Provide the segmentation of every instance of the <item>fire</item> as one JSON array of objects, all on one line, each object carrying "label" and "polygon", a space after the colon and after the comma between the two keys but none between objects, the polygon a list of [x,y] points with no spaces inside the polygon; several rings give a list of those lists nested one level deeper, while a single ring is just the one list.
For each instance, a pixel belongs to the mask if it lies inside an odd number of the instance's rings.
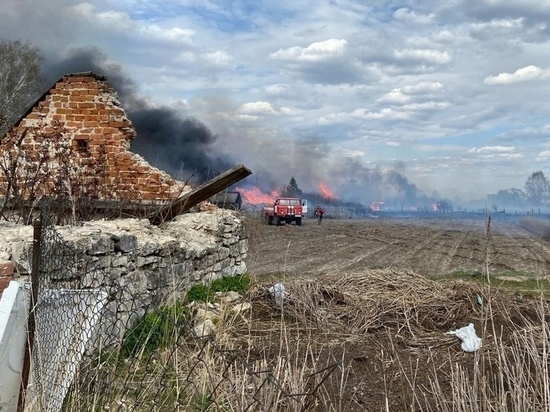
[{"label": "fire", "polygon": [[435,211],[439,211],[440,208],[440,204],[438,203],[433,203],[432,206],[432,210]]},{"label": "fire", "polygon": [[236,190],[240,192],[244,202],[254,205],[265,204],[273,204],[275,200],[279,195],[277,191],[273,191],[269,194],[262,192],[259,187],[255,186],[249,189],[237,187]]},{"label": "fire", "polygon": [[323,198],[331,200],[336,200],[337,198],[328,188],[324,183],[319,183],[318,186],[319,189]]},{"label": "fire", "polygon": [[384,205],[384,202],[378,201],[376,201],[371,203],[370,208],[373,211],[381,211]]}]

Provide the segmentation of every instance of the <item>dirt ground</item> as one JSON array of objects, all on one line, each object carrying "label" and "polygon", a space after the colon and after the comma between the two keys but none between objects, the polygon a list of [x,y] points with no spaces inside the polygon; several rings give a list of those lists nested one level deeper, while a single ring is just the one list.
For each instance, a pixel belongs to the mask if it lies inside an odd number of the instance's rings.
[{"label": "dirt ground", "polygon": [[[487,218],[468,219],[446,218],[404,219],[373,218],[358,220],[325,219],[320,226],[313,220],[305,220],[302,225],[269,226],[258,219],[246,218],[250,249],[247,262],[249,273],[260,281],[258,288],[249,297],[255,304],[255,320],[247,327],[263,331],[247,343],[250,353],[272,351],[275,357],[282,355],[277,345],[282,319],[293,324],[286,345],[298,347],[306,341],[310,352],[318,361],[316,368],[326,384],[334,381],[332,389],[340,404],[328,406],[314,396],[303,410],[366,411],[468,410],[449,407],[458,400],[452,389],[459,375],[468,383],[463,390],[473,387],[490,396],[499,396],[492,392],[498,364],[499,345],[508,345],[517,330],[540,324],[536,300],[507,290],[486,289],[487,285],[465,279],[464,274],[483,273],[488,268],[491,275],[520,281],[529,278],[550,276],[550,243],[535,236],[520,226],[517,219],[491,219],[489,227]],[[475,355],[462,351],[459,339],[445,332],[465,326],[472,321],[484,345]],[[283,317],[265,290],[276,281],[285,283],[290,291],[288,304]],[[484,387],[472,381],[475,362],[488,373],[483,376]],[[298,348],[294,355],[299,359],[303,355]],[[460,279],[454,281],[451,275],[460,273]],[[330,377],[326,370],[336,370]],[[486,305],[490,300],[490,316]],[[440,409],[447,402],[448,409]]]},{"label": "dirt ground", "polygon": [[396,219],[386,218],[357,219],[351,220],[325,219],[319,226],[314,219],[305,220],[302,226],[289,225],[279,226],[269,226],[259,219],[249,218],[247,222],[251,248],[247,264],[250,273],[259,276],[315,276],[336,273],[347,273],[387,267],[411,270],[429,277],[437,277],[458,272],[485,272],[487,261],[491,275],[546,277],[550,275],[550,243],[530,233],[519,225],[519,219],[492,218],[487,239],[487,218],[480,217],[475,219],[451,218]]}]

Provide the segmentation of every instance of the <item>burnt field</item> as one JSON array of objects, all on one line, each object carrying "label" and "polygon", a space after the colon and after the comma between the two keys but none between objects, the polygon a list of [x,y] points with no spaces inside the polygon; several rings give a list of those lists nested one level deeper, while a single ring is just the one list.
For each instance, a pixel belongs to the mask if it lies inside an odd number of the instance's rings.
[{"label": "burnt field", "polygon": [[452,274],[485,273],[487,266],[491,275],[511,278],[542,277],[550,276],[550,243],[535,232],[538,226],[545,227],[550,220],[546,219],[539,220],[497,215],[491,218],[489,228],[487,217],[481,216],[465,218],[448,215],[443,217],[429,216],[420,218],[410,217],[384,217],[360,219],[326,219],[319,226],[314,219],[304,219],[303,226],[288,225],[276,227],[268,225],[259,218],[247,218],[247,228],[250,241],[250,251],[247,263],[250,273],[259,276],[315,276],[338,273],[352,273],[381,268],[404,269],[429,277],[435,278]]}]

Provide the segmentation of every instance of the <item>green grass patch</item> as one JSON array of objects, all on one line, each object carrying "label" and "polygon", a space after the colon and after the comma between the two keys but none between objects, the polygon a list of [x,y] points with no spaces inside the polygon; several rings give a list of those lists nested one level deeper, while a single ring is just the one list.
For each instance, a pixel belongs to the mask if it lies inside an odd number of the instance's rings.
[{"label": "green grass patch", "polygon": [[169,306],[163,306],[152,312],[145,314],[135,326],[126,333],[121,346],[121,356],[125,358],[139,354],[139,353],[148,354],[155,350],[166,346],[175,339],[180,332],[182,324],[187,318],[188,312],[188,308],[179,302]]},{"label": "green grass patch", "polygon": [[198,301],[203,302],[212,301],[217,292],[223,292],[234,291],[240,293],[245,293],[249,286],[250,286],[251,280],[247,275],[241,275],[243,276],[227,277],[223,277],[215,280],[208,286],[200,284],[194,285],[187,293],[186,298],[186,302],[189,303],[193,301]]},{"label": "green grass patch", "polygon": [[545,295],[550,295],[550,281],[547,279],[537,279],[531,278],[519,280],[510,280],[503,277],[498,277],[491,280],[491,285],[504,288],[511,291],[520,293],[525,294],[530,294],[541,293],[541,292]]},{"label": "green grass patch", "polygon": [[144,315],[134,327],[125,334],[121,347],[120,355],[122,359],[141,354],[148,354],[160,348],[168,346],[172,342],[181,334],[183,324],[187,321],[188,309],[187,304],[193,301],[200,301],[205,302],[213,300],[216,292],[223,292],[234,291],[243,294],[249,287],[251,280],[247,275],[232,277],[225,277],[215,280],[208,286],[200,284],[195,285],[188,291],[184,303],[178,302],[172,305],[164,306]]},{"label": "green grass patch", "polygon": [[[550,279],[537,279],[533,276],[520,271],[511,269],[490,276],[490,282],[491,286],[507,289],[512,292],[516,292],[524,294],[542,293],[550,295]],[[460,279],[487,284],[487,277],[481,270],[472,270],[460,269],[440,277],[443,279]]]}]

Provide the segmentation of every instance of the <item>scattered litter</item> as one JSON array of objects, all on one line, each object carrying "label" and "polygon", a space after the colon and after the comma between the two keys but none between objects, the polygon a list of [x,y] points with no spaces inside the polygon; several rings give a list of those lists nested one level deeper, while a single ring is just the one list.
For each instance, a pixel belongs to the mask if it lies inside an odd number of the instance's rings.
[{"label": "scattered litter", "polygon": [[473,352],[477,350],[481,347],[482,341],[476,334],[475,329],[473,323],[469,323],[469,325],[453,331],[448,332],[445,334],[451,334],[455,335],[462,340],[461,348],[466,352]]},{"label": "scattered litter", "polygon": [[483,307],[483,299],[478,293],[476,296],[476,301],[479,306]]},{"label": "scattered litter", "polygon": [[279,283],[277,283],[268,289],[270,293],[274,296],[276,304],[282,307],[283,301],[288,295],[283,284]]}]

